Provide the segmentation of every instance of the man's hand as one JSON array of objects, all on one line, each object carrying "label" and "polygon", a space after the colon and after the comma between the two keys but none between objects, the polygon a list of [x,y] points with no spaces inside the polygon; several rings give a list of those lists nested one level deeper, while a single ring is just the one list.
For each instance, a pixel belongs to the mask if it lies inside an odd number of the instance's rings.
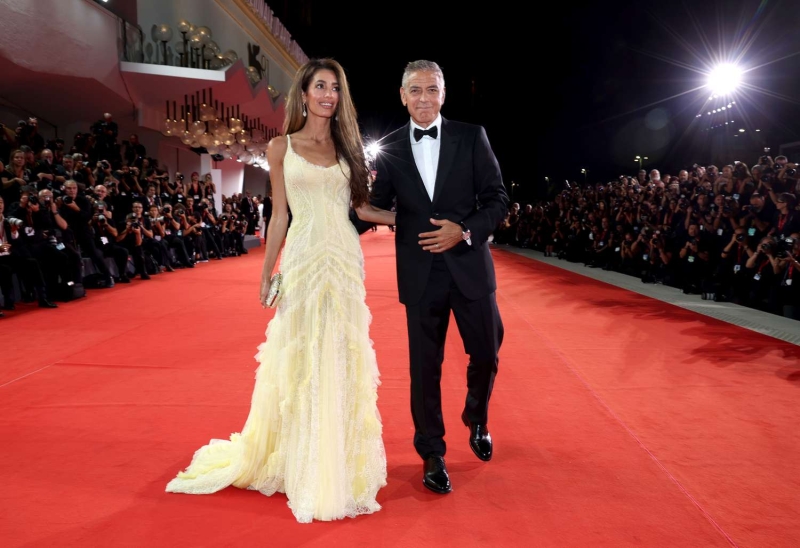
[{"label": "man's hand", "polygon": [[419,243],[425,251],[429,251],[433,253],[441,253],[452,248],[462,240],[462,229],[460,225],[448,220],[442,220],[430,219],[431,224],[442,228],[438,230],[419,234],[420,239]]}]

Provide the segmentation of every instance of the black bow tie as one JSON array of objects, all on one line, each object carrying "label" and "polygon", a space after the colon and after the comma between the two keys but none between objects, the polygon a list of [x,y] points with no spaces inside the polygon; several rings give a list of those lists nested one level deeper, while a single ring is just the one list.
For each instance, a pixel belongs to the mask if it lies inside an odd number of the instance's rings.
[{"label": "black bow tie", "polygon": [[427,135],[434,139],[438,137],[438,126],[434,126],[426,130],[423,130],[419,128],[414,128],[414,137],[416,142],[420,141],[423,137]]}]

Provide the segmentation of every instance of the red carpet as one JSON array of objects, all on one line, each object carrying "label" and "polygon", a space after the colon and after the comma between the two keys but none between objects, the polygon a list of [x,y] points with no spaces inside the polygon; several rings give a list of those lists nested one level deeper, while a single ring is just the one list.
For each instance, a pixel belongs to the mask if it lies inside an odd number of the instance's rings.
[{"label": "red carpet", "polygon": [[444,497],[430,493],[421,486],[421,463],[412,448],[404,310],[396,299],[393,234],[384,229],[361,237],[367,259],[368,303],[374,316],[372,332],[383,378],[379,396],[388,458],[389,483],[379,494],[382,512],[336,523],[296,524],[283,495],[271,497],[232,488],[211,496],[166,495],[164,487],[201,445],[239,430],[247,415],[256,364],[253,358],[272,313],[263,311],[256,300],[263,247],[245,256],[98,292],[49,312],[26,304],[0,321],[2,340],[0,374],[0,542],[4,547],[213,546],[452,546],[621,547],[796,546],[800,533],[800,487],[794,465],[800,450],[797,403],[800,374],[798,347],[501,251],[495,253],[499,283],[498,299],[506,330],[489,424],[496,444],[494,461],[484,464],[471,455],[459,417],[465,392],[465,355],[453,323],[447,348],[443,387],[453,493]]}]

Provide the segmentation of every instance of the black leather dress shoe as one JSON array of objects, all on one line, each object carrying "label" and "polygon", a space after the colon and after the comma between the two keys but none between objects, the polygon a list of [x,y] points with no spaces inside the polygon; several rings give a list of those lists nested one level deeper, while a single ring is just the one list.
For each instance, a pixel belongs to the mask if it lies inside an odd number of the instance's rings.
[{"label": "black leather dress shoe", "polygon": [[471,422],[466,415],[466,413],[462,413],[462,420],[466,426],[470,429],[469,445],[475,455],[480,459],[484,461],[490,461],[492,457],[493,448],[491,436],[485,424],[476,424]]},{"label": "black leather dress shoe", "polygon": [[42,308],[58,308],[58,306],[54,303],[45,298],[41,299],[39,299],[39,307]]},{"label": "black leather dress shoe", "polygon": [[423,482],[424,486],[435,493],[444,494],[448,493],[452,490],[444,459],[442,456],[432,456],[424,459],[424,467]]}]

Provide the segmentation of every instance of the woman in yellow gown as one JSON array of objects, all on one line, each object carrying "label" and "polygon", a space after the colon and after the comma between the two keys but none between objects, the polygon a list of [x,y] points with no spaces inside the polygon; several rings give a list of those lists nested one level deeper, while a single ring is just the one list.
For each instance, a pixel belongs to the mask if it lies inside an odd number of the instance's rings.
[{"label": "woman in yellow gown", "polygon": [[[267,150],[273,199],[259,298],[264,305],[270,282],[282,246],[280,269],[284,279],[275,316],[268,325],[265,343],[260,345],[255,359],[259,362],[249,415],[242,431],[225,440],[214,440],[196,452],[190,465],[168,484],[166,491],[193,494],[213,493],[231,485],[271,495],[278,492],[286,493],[289,507],[299,522],[340,519],[380,510],[376,494],[386,483],[386,462],[377,403],[378,369],[369,333],[370,313],[365,303],[363,257],[357,231],[348,218],[352,206],[361,219],[394,226],[396,214],[371,207],[368,201],[368,172],[354,106],[342,66],[331,59],[312,60],[299,69],[287,98],[284,134],[271,140]],[[289,207],[293,220],[287,233]]]}]

